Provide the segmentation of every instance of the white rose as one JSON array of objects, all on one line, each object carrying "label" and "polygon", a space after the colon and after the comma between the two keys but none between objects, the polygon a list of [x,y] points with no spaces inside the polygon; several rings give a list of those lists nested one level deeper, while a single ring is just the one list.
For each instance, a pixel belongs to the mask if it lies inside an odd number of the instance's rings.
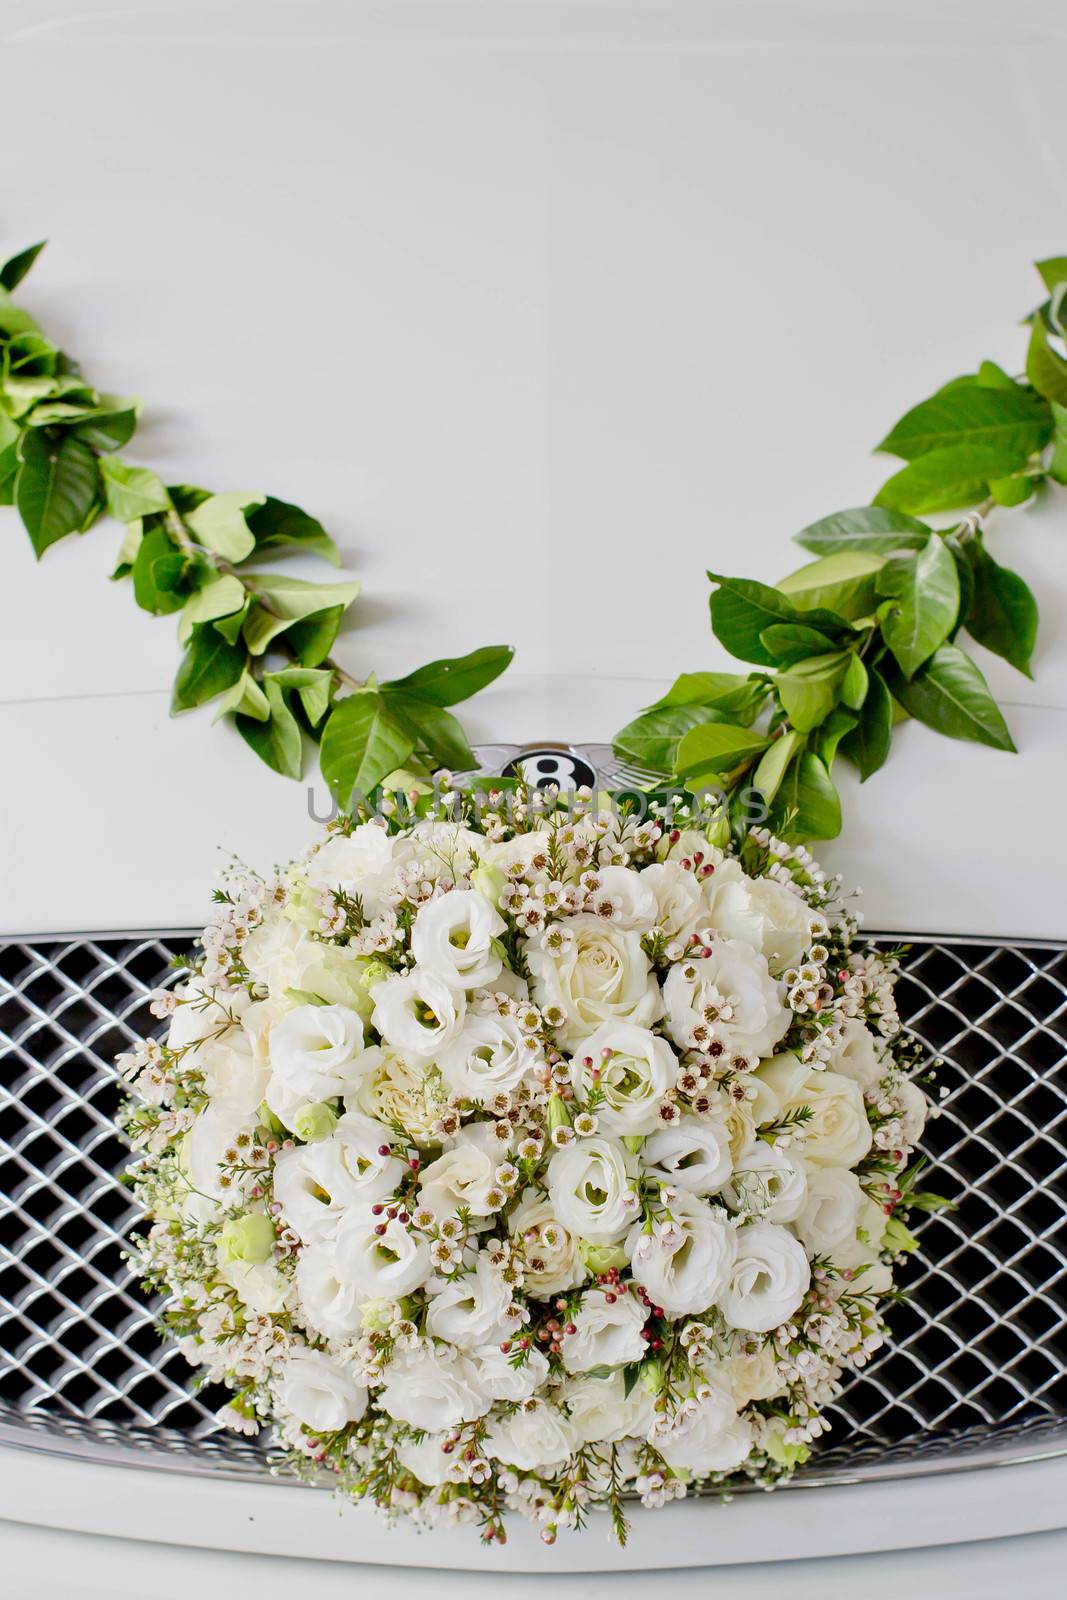
[{"label": "white rose", "polygon": [[403,1160],[388,1153],[380,1154],[393,1138],[389,1130],[376,1120],[351,1111],[341,1118],[332,1137],[277,1154],[274,1171],[274,1197],[281,1205],[285,1219],[305,1242],[333,1236],[342,1217],[351,1206],[363,1207],[392,1194],[407,1170]]},{"label": "white rose", "polygon": [[334,834],[310,857],[306,869],[307,882],[314,888],[329,890],[341,889],[360,899],[365,917],[370,921],[386,908],[388,891],[395,876],[394,841],[381,824],[370,822],[356,827],[348,836]]},{"label": "white rose", "polygon": [[653,1303],[672,1317],[703,1311],[716,1301],[725,1288],[737,1253],[737,1231],[719,1216],[715,1216],[707,1204],[683,1192],[671,1201],[670,1215],[653,1222],[651,1232],[644,1231],[643,1223],[636,1225],[628,1241],[633,1279],[647,1291]]},{"label": "white rose", "polygon": [[222,1038],[204,1043],[197,1048],[197,1065],[204,1078],[204,1089],[213,1104],[231,1111],[236,1115],[254,1119],[262,1102],[269,1077],[269,1070],[256,1057],[252,1040],[245,1032],[229,1030]]},{"label": "white rose", "polygon": [[338,1263],[349,1281],[354,1285],[360,1300],[373,1299],[398,1300],[423,1285],[431,1274],[429,1243],[397,1218],[390,1219],[384,1213],[378,1217],[368,1208],[348,1212],[338,1229],[336,1245]]},{"label": "white rose", "polygon": [[[501,1350],[499,1342],[477,1348],[471,1353],[475,1360],[478,1374],[477,1387],[494,1401],[520,1403],[535,1394],[547,1380],[549,1373],[548,1360],[541,1351],[533,1347],[523,1353],[515,1349],[506,1352]],[[521,1353],[523,1357],[521,1362],[517,1359]]]},{"label": "white rose", "polygon": [[684,943],[708,921],[704,896],[701,884],[692,871],[685,869],[674,860],[646,867],[641,874],[642,883],[653,892],[657,907],[655,924],[668,941],[680,941]]},{"label": "white rose", "polygon": [[480,1391],[476,1364],[448,1346],[436,1346],[428,1342],[415,1349],[397,1352],[386,1368],[383,1385],[376,1395],[377,1402],[393,1418],[421,1430],[436,1432],[454,1428],[483,1416],[492,1403],[489,1396]]},{"label": "white rose", "polygon": [[723,1197],[732,1208],[743,1213],[760,1216],[768,1222],[787,1223],[797,1217],[804,1203],[807,1190],[807,1176],[802,1162],[786,1152],[778,1150],[762,1140],[757,1140],[750,1151],[740,1160],[723,1192]]},{"label": "white rose", "polygon": [[236,1260],[218,1263],[219,1276],[233,1288],[244,1305],[252,1312],[265,1316],[278,1314],[285,1309],[288,1296],[289,1282],[276,1268],[268,1263]]},{"label": "white rose", "polygon": [[804,1249],[785,1227],[765,1222],[755,1222],[739,1230],[737,1255],[727,1285],[718,1302],[726,1320],[731,1327],[754,1332],[766,1332],[778,1327],[789,1318],[801,1303],[810,1282],[810,1265]]},{"label": "white rose", "polygon": [[508,1144],[497,1137],[495,1123],[475,1122],[463,1127],[440,1157],[422,1170],[420,1177],[420,1203],[430,1209],[439,1221],[458,1213],[461,1208],[466,1208],[475,1219],[487,1218],[500,1208],[499,1199],[495,1205],[489,1198],[491,1192],[498,1189],[496,1170],[507,1158]]},{"label": "white rose", "polygon": [[583,1294],[579,1310],[571,1316],[576,1333],[564,1335],[562,1357],[565,1368],[570,1372],[584,1372],[600,1366],[615,1366],[641,1360],[646,1353],[647,1346],[641,1335],[649,1312],[635,1295],[622,1288],[618,1290],[592,1289]]},{"label": "white rose", "polygon": [[826,934],[826,920],[811,908],[797,891],[769,877],[750,878],[735,859],[722,861],[704,884],[709,923],[728,939],[742,941],[761,953],[775,975],[801,963],[812,943]]},{"label": "white rose", "polygon": [[610,866],[593,870],[597,885],[589,895],[588,908],[593,914],[610,921],[617,928],[649,932],[656,923],[659,907],[652,886],[646,883],[644,874],[623,866]]},{"label": "white rose", "polygon": [[921,1138],[930,1108],[930,1103],[927,1096],[919,1086],[911,1080],[903,1079],[894,1086],[893,1097],[901,1107],[904,1144],[913,1145]]},{"label": "white rose", "polygon": [[678,1060],[667,1042],[647,1029],[620,1022],[606,1022],[587,1037],[570,1062],[570,1080],[584,1100],[596,1086],[603,1096],[596,1105],[597,1122],[606,1134],[621,1137],[650,1134],[660,1126],[659,1110],[662,1100],[678,1079]]},{"label": "white rose", "polygon": [[288,1093],[305,1101],[317,1102],[352,1092],[366,1068],[362,1058],[364,1046],[362,1021],[355,1011],[344,1005],[300,1005],[274,1025],[270,1035],[270,1054],[273,1076]]},{"label": "white rose", "polygon": [[854,1245],[864,1194],[855,1173],[843,1168],[813,1168],[809,1176],[807,1198],[795,1221],[794,1230],[811,1256],[833,1256],[840,1247]]},{"label": "white rose", "polygon": [[654,1414],[652,1396],[641,1382],[634,1384],[628,1396],[625,1392],[625,1378],[620,1370],[605,1378],[587,1374],[567,1380],[557,1392],[557,1401],[565,1407],[576,1436],[576,1445],[618,1441],[627,1437],[645,1437],[652,1423]]},{"label": "white rose", "polygon": [[532,1187],[524,1191],[519,1203],[509,1215],[508,1224],[510,1232],[523,1240],[523,1268],[525,1291],[535,1299],[544,1299],[567,1290],[586,1280],[588,1273],[571,1233],[557,1218],[550,1202]]},{"label": "white rose", "polygon": [[[365,1071],[355,1093],[355,1105],[364,1113],[388,1125],[398,1123],[414,1142],[433,1142],[433,1126],[445,1109],[446,1096],[441,1078],[437,1073],[427,1071],[425,1064],[408,1062],[392,1048],[371,1046],[364,1052],[363,1063]],[[352,1099],[347,1099],[345,1107],[352,1107]]]},{"label": "white rose", "polygon": [[728,1385],[736,1405],[741,1408],[753,1401],[770,1398],[781,1392],[785,1383],[779,1369],[779,1360],[772,1345],[766,1344],[754,1352],[734,1354],[717,1364],[716,1372]]},{"label": "white rose", "polygon": [[653,1133],[647,1138],[641,1152],[643,1164],[666,1177],[674,1186],[698,1195],[716,1194],[729,1177],[733,1166],[730,1141],[730,1130],[721,1116],[698,1117],[685,1115],[676,1122]]},{"label": "white rose", "polygon": [[325,1241],[305,1246],[298,1255],[295,1278],[307,1325],[328,1339],[341,1340],[357,1332],[363,1323],[359,1304],[365,1297],[359,1293],[349,1274],[339,1266],[333,1241]]},{"label": "white rose", "polygon": [[453,989],[473,989],[491,984],[502,970],[503,960],[492,944],[506,929],[506,924],[488,900],[473,889],[455,889],[425,903],[417,912],[411,931],[411,947],[418,969],[435,977]]},{"label": "white rose", "polygon": [[728,1471],[740,1465],[751,1451],[753,1440],[751,1425],[738,1417],[732,1398],[724,1389],[706,1387],[698,1397],[687,1399],[675,1412],[656,1420],[648,1440],[670,1467],[699,1475]]},{"label": "white rose", "polygon": [[484,1437],[483,1448],[487,1454],[521,1471],[534,1471],[551,1467],[566,1461],[576,1447],[576,1434],[565,1415],[556,1407],[545,1403],[530,1401],[528,1406],[490,1424]]},{"label": "white rose", "polygon": [[612,1243],[620,1239],[632,1223],[637,1206],[630,1175],[635,1165],[621,1146],[604,1138],[594,1137],[577,1141],[555,1153],[549,1163],[546,1182],[554,1213],[573,1236],[598,1244]]},{"label": "white rose", "polygon": [[461,1483],[466,1481],[466,1467],[461,1452],[456,1452],[453,1447],[446,1451],[443,1446],[452,1443],[450,1435],[446,1432],[427,1434],[416,1443],[410,1438],[404,1440],[395,1447],[395,1454],[403,1466],[426,1487],[437,1487],[446,1483]]},{"label": "white rose", "polygon": [[716,1042],[731,1056],[743,1058],[755,1065],[755,1060],[767,1056],[789,1028],[792,1016],[781,1000],[782,985],[771,978],[765,958],[747,944],[733,940],[715,938],[707,958],[682,961],[672,967],[663,988],[669,1034],[681,1049],[695,1047],[704,1050]]},{"label": "white rose", "polygon": [[306,1426],[318,1432],[333,1432],[361,1419],[365,1412],[368,1400],[367,1391],[354,1380],[350,1373],[324,1353],[308,1348],[297,1348],[290,1351],[276,1387],[277,1402]]},{"label": "white rose", "polygon": [[483,1104],[497,1094],[514,1090],[542,1058],[539,1045],[523,1032],[514,1017],[489,1014],[468,1015],[459,1036],[436,1056],[436,1063],[449,1090],[467,1100]]},{"label": "white rose", "polygon": [[373,1025],[386,1041],[397,1050],[428,1062],[457,1037],[462,1026],[466,1010],[466,1002],[461,991],[451,989],[437,977],[416,968],[413,972],[384,979],[373,989]]},{"label": "white rose", "polygon": [[875,1037],[859,1018],[848,1018],[844,1025],[844,1037],[834,1050],[828,1062],[829,1067],[840,1075],[853,1080],[865,1091],[875,1088],[887,1071],[887,1065],[876,1042]]},{"label": "white rose", "polygon": [[471,1270],[456,1275],[430,1299],[426,1320],[427,1333],[469,1351],[483,1345],[507,1340],[516,1329],[519,1319],[510,1313],[513,1300],[512,1290],[498,1267],[494,1266],[483,1252],[478,1254]]},{"label": "white rose", "polygon": [[759,1068],[757,1075],[777,1096],[775,1116],[779,1121],[806,1107],[812,1113],[806,1121],[796,1124],[798,1150],[809,1165],[833,1167],[855,1167],[870,1150],[873,1137],[861,1089],[857,1083],[829,1069],[816,1070],[803,1064],[791,1052],[784,1052]]},{"label": "white rose", "polygon": [[604,1022],[614,1020],[648,1028],[663,1014],[659,987],[636,930],[617,929],[597,917],[584,912],[567,919],[566,926],[573,939],[567,948],[559,953],[528,946],[527,955],[535,1002],[543,1009],[553,1004],[561,1008],[567,1019],[559,1035],[564,1048],[574,1049]]}]

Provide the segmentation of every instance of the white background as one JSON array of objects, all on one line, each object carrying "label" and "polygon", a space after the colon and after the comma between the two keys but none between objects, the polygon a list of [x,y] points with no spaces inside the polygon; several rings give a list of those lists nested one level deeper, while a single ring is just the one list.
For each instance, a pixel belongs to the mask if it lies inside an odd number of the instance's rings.
[{"label": "white background", "polygon": [[[706,566],[773,581],[805,558],[789,536],[817,515],[867,500],[893,465],[868,453],[902,409],[987,355],[1017,370],[1025,339],[1015,323],[1040,297],[1030,260],[1067,249],[1067,52],[1053,0],[875,4],[632,4],[627,0],[172,4],[4,3],[0,7],[6,164],[0,255],[51,237],[22,297],[102,388],[144,396],[145,422],[130,453],[177,481],[262,489],[304,504],[328,524],[365,588],[339,652],[353,671],[397,675],[431,657],[506,639],[518,646],[514,670],[469,708],[472,737],[605,739],[681,670],[729,665],[708,633]],[[169,722],[166,690],[177,660],[172,623],[138,613],[128,586],[107,584],[120,533],[108,523],[49,552],[38,568],[13,512],[0,512],[0,746],[4,760],[0,930],[175,926],[201,921],[221,846],[266,866],[299,848],[309,833],[303,789],[273,776],[204,713]],[[1067,766],[1067,515],[1062,502],[995,520],[989,545],[1038,591],[1043,627],[1033,684],[977,650],[1018,738],[1018,758],[902,729],[890,767],[862,791],[847,784],[845,836],[825,855],[866,890],[869,923],[883,928],[1061,936],[1065,882],[1056,824]],[[12,1560],[69,1562],[55,1593],[171,1593],[103,1580],[71,1545],[30,1546],[11,1537]],[[1017,1547],[1039,1572],[1049,1545]],[[947,1594],[945,1566],[920,1568]]]}]

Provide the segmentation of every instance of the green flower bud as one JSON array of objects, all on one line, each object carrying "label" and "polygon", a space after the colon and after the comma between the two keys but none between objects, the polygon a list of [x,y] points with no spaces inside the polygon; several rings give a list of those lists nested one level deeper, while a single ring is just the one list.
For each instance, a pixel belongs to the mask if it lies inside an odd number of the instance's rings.
[{"label": "green flower bud", "polygon": [[293,1132],[300,1139],[308,1143],[318,1142],[329,1137],[336,1127],[338,1119],[332,1107],[326,1102],[306,1104],[297,1114],[293,1123]]},{"label": "green flower bud", "polygon": [[506,881],[505,873],[499,868],[482,863],[471,873],[471,886],[497,907]]},{"label": "green flower bud", "polygon": [[627,1264],[628,1258],[621,1244],[608,1245],[591,1243],[580,1238],[577,1242],[577,1247],[582,1259],[589,1270],[596,1275],[603,1274],[614,1268],[624,1268]]},{"label": "green flower bud", "polygon": [[391,969],[383,962],[372,959],[360,962],[362,970],[359,982],[364,991],[369,994],[376,985],[391,975]]},{"label": "green flower bud", "polygon": [[664,1383],[664,1364],[660,1356],[650,1356],[640,1364],[639,1381],[644,1389],[651,1395],[657,1395],[662,1391]]},{"label": "green flower bud", "polygon": [[571,1117],[564,1101],[558,1093],[552,1093],[548,1101],[548,1125],[550,1133],[559,1127],[571,1125]]},{"label": "green flower bud", "polygon": [[731,832],[729,819],[725,811],[720,811],[707,830],[708,841],[714,847],[722,849],[726,847],[730,840]]},{"label": "green flower bud", "polygon": [[322,915],[319,899],[321,891],[311,886],[303,876],[295,874],[289,879],[285,911],[286,915],[295,923],[311,931],[318,931]]},{"label": "green flower bud", "polygon": [[632,1154],[638,1154],[642,1148],[645,1141],[644,1136],[632,1135],[622,1137],[622,1142],[627,1150]]},{"label": "green flower bud", "polygon": [[766,1434],[764,1441],[764,1449],[770,1458],[787,1469],[791,1469],[804,1463],[811,1454],[810,1448],[802,1443],[787,1444],[784,1437],[784,1431],[777,1427]]},{"label": "green flower bud", "polygon": [[264,1213],[249,1213],[243,1216],[229,1219],[222,1227],[219,1243],[219,1255],[226,1262],[240,1261],[252,1263],[262,1263],[270,1258],[275,1238],[274,1226]]},{"label": "green flower bud", "polygon": [[911,1253],[917,1250],[919,1241],[898,1217],[892,1215],[886,1223],[881,1242],[881,1248],[893,1255]]}]

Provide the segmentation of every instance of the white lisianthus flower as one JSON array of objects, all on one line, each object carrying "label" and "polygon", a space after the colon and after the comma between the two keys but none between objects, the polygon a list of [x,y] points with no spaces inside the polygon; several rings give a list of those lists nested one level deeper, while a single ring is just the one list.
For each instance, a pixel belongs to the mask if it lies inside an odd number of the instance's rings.
[{"label": "white lisianthus flower", "polygon": [[770,877],[749,878],[735,859],[722,861],[704,884],[709,923],[727,939],[744,942],[764,956],[773,974],[778,975],[789,967],[799,965],[812,943],[824,937],[827,931],[826,919],[811,907],[796,890]]},{"label": "white lisianthus flower", "polygon": [[692,828],[682,828],[676,831],[678,836],[674,839],[665,834],[660,849],[665,861],[678,863],[686,870],[710,865],[715,868],[724,859],[721,850],[711,844],[706,834]]},{"label": "white lisianthus flower", "polygon": [[369,997],[361,981],[365,971],[365,961],[346,947],[337,946],[315,939],[284,910],[274,910],[247,937],[242,947],[242,954],[250,978],[279,1002],[288,989],[299,989],[316,995],[325,1002],[349,1006],[366,1019],[370,1013]]},{"label": "white lisianthus flower", "polygon": [[529,1401],[526,1406],[504,1418],[490,1423],[483,1441],[483,1448],[487,1454],[521,1471],[548,1469],[565,1461],[576,1447],[576,1432],[562,1411],[548,1403]]},{"label": "white lisianthus flower", "polygon": [[484,1103],[494,1095],[515,1089],[542,1058],[539,1046],[531,1051],[529,1037],[525,1035],[514,1017],[491,1014],[468,1014],[460,1033],[448,1047],[437,1054],[436,1063],[447,1087],[451,1092],[475,1103]]},{"label": "white lisianthus flower", "polygon": [[671,860],[646,867],[641,874],[641,881],[654,895],[657,906],[655,924],[668,941],[687,942],[692,934],[708,923],[706,904],[701,882],[691,870],[686,870],[676,861]]},{"label": "white lisianthus flower", "polygon": [[350,1275],[339,1266],[333,1241],[324,1241],[304,1246],[298,1257],[295,1278],[306,1324],[328,1339],[342,1340],[357,1332],[362,1324],[360,1301],[367,1297],[359,1293]]},{"label": "white lisianthus flower", "polygon": [[383,1410],[394,1419],[426,1432],[440,1432],[476,1420],[488,1411],[492,1403],[491,1397],[479,1388],[477,1364],[449,1347],[427,1341],[414,1350],[398,1351],[385,1370],[383,1385],[375,1395]]},{"label": "white lisianthus flower", "polygon": [[290,1351],[276,1386],[278,1403],[307,1427],[319,1432],[333,1432],[361,1419],[367,1409],[368,1392],[354,1380],[350,1373],[324,1353],[304,1346]]},{"label": "white lisianthus flower", "polygon": [[856,1174],[844,1168],[813,1168],[809,1175],[806,1200],[794,1223],[794,1230],[811,1256],[833,1256],[841,1246],[854,1246],[864,1194]]},{"label": "white lisianthus flower", "polygon": [[512,1311],[513,1292],[499,1268],[490,1263],[487,1254],[479,1253],[470,1271],[457,1274],[431,1297],[426,1319],[426,1332],[465,1350],[508,1339],[521,1321]]},{"label": "white lisianthus flower", "polygon": [[887,1066],[875,1037],[860,1018],[847,1018],[844,1024],[844,1037],[831,1054],[827,1064],[835,1073],[855,1081],[864,1092],[875,1088],[885,1074]]},{"label": "white lisianthus flower", "polygon": [[203,1075],[203,1090],[214,1106],[231,1111],[237,1116],[254,1118],[264,1097],[270,1071],[257,1057],[252,1039],[244,1031],[231,1029],[218,1039],[206,1041],[196,1049],[196,1065]]},{"label": "white lisianthus flower", "polygon": [[376,1216],[368,1208],[349,1210],[339,1228],[336,1241],[337,1260],[342,1270],[354,1286],[360,1299],[381,1299],[398,1300],[423,1285],[431,1274],[429,1246],[422,1236],[411,1231],[398,1217]]},{"label": "white lisianthus flower", "polygon": [[180,1154],[180,1169],[188,1185],[188,1193],[183,1192],[182,1210],[185,1215],[205,1221],[217,1213],[223,1201],[232,1200],[232,1191],[221,1182],[227,1151],[234,1147],[235,1138],[254,1124],[255,1118],[225,1105],[219,1106],[209,1103],[199,1114],[183,1141]]},{"label": "white lisianthus flower", "polygon": [[632,1174],[636,1165],[620,1145],[603,1137],[593,1137],[576,1142],[556,1152],[549,1163],[546,1180],[553,1212],[572,1236],[598,1244],[609,1244],[619,1240],[631,1225],[638,1206],[632,1183]]},{"label": "white lisianthus flower", "polygon": [[658,903],[651,886],[645,882],[645,875],[631,868],[619,866],[610,866],[594,870],[597,887],[590,892],[588,905],[593,914],[610,921],[615,927],[648,933],[658,920]]},{"label": "white lisianthus flower", "polygon": [[332,1136],[316,1143],[282,1151],[275,1160],[274,1197],[281,1204],[284,1217],[305,1243],[333,1236],[346,1211],[353,1206],[361,1208],[392,1194],[407,1169],[404,1161],[388,1152],[393,1135],[382,1123],[354,1111],[341,1118]]},{"label": "white lisianthus flower", "polygon": [[730,1470],[740,1465],[750,1453],[753,1443],[752,1425],[738,1417],[732,1397],[724,1388],[706,1386],[697,1397],[686,1399],[674,1413],[656,1419],[648,1440],[670,1467],[699,1475]]},{"label": "white lisianthus flower", "polygon": [[167,1034],[167,1044],[170,1049],[178,1051],[214,1036],[227,1037],[221,1032],[238,1021],[251,1001],[246,989],[227,991],[223,1003],[214,998],[216,991],[200,979],[195,978],[175,987],[172,992],[178,1003],[171,1014]]},{"label": "white lisianthus flower", "polygon": [[495,1401],[518,1403],[526,1400],[542,1388],[548,1378],[549,1370],[547,1359],[541,1351],[531,1346],[525,1353],[514,1349],[504,1352],[499,1342],[480,1347],[470,1352],[477,1367],[477,1387]]},{"label": "white lisianthus flower", "polygon": [[625,1392],[625,1380],[621,1370],[604,1377],[586,1374],[568,1379],[557,1392],[556,1399],[566,1410],[576,1435],[576,1445],[617,1442],[626,1437],[644,1437],[653,1423],[653,1397],[641,1382],[634,1384],[628,1396]]},{"label": "white lisianthus flower", "polygon": [[679,1047],[705,1049],[715,1041],[731,1055],[752,1061],[767,1056],[789,1028],[792,1013],[782,1003],[782,985],[771,977],[765,958],[744,942],[716,938],[705,959],[684,960],[671,968],[663,989],[668,1032]]},{"label": "white lisianthus flower", "polygon": [[668,1042],[646,1029],[626,1023],[606,1022],[586,1038],[570,1061],[570,1080],[583,1100],[595,1086],[599,1088],[603,1097],[595,1106],[598,1123],[605,1133],[618,1137],[639,1136],[654,1132],[660,1125],[659,1109],[662,1100],[678,1079],[678,1061]]},{"label": "white lisianthus flower", "polygon": [[681,1191],[671,1202],[670,1215],[655,1220],[649,1233],[642,1224],[636,1225],[628,1241],[633,1279],[646,1289],[653,1303],[672,1317],[704,1311],[717,1300],[726,1288],[737,1252],[737,1230],[700,1200]]},{"label": "white lisianthus flower", "polygon": [[508,874],[517,869],[521,876],[531,882],[547,882],[551,876],[548,832],[536,830],[517,834],[507,841],[480,840],[479,858],[485,865]]},{"label": "white lisianthus flower", "polygon": [[523,1273],[525,1290],[535,1298],[544,1299],[570,1289],[585,1281],[588,1273],[571,1233],[556,1217],[550,1202],[532,1186],[524,1191],[519,1203],[511,1212],[508,1219],[509,1232],[523,1242]]},{"label": "white lisianthus flower", "polygon": [[496,1176],[497,1169],[507,1158],[508,1144],[497,1136],[496,1123],[474,1122],[462,1127],[449,1146],[438,1159],[425,1167],[420,1174],[419,1202],[430,1209],[439,1220],[455,1215],[464,1207],[476,1220],[488,1217],[500,1208],[501,1201],[494,1202],[492,1196],[499,1187]]},{"label": "white lisianthus flower", "polygon": [[641,1152],[643,1165],[655,1174],[661,1173],[672,1185],[698,1195],[716,1194],[731,1175],[733,1164],[730,1142],[730,1130],[720,1116],[697,1117],[684,1115],[678,1121],[651,1134],[646,1140]]},{"label": "white lisianthus flower", "polygon": [[756,1074],[777,1096],[776,1119],[782,1121],[806,1107],[812,1115],[796,1126],[798,1151],[810,1166],[855,1167],[871,1149],[873,1137],[861,1089],[857,1083],[829,1069],[816,1070],[804,1064],[792,1052],[784,1052],[761,1066]]},{"label": "white lisianthus flower", "polygon": [[349,835],[332,834],[308,860],[305,871],[306,880],[314,888],[329,890],[340,889],[360,899],[367,921],[378,915],[385,908],[387,891],[395,874],[394,841],[380,823],[370,822],[355,827]]},{"label": "white lisianthus flower", "polygon": [[603,1023],[611,1020],[648,1028],[663,1014],[660,990],[637,931],[616,928],[595,915],[583,913],[567,918],[566,927],[572,939],[564,950],[555,953],[529,944],[527,951],[534,1000],[542,1009],[557,1005],[567,1018],[558,1035],[564,1048],[574,1050]]},{"label": "white lisianthus flower", "polygon": [[270,1056],[273,1076],[290,1094],[308,1102],[318,1102],[352,1092],[366,1068],[361,1059],[364,1049],[363,1022],[354,1010],[344,1006],[300,1005],[273,1026],[270,1036]]},{"label": "white lisianthus flower", "polygon": [[787,1223],[797,1217],[805,1202],[808,1185],[804,1164],[795,1156],[775,1148],[762,1140],[756,1140],[751,1149],[739,1162],[723,1192],[723,1197],[733,1209],[749,1215],[757,1215],[770,1222]]},{"label": "white lisianthus flower", "polygon": [[637,1296],[621,1288],[619,1290],[591,1289],[583,1294],[580,1309],[571,1317],[576,1333],[564,1335],[562,1359],[568,1372],[584,1372],[600,1366],[615,1366],[641,1360],[646,1353],[647,1346],[641,1335],[648,1313]]},{"label": "white lisianthus flower", "polygon": [[374,989],[373,1025],[386,1041],[397,1051],[428,1062],[456,1039],[461,1029],[466,1012],[466,1002],[462,990],[454,990],[435,976],[417,968],[412,972],[383,979]]},{"label": "white lisianthus flower", "polygon": [[[389,1046],[371,1046],[364,1052],[363,1063],[365,1070],[355,1093],[354,1106],[367,1115],[388,1125],[400,1124],[413,1142],[433,1142],[433,1126],[445,1108],[446,1095],[440,1074],[427,1070],[425,1063],[409,1061]],[[346,1099],[346,1107],[353,1108],[352,1097]]]},{"label": "white lisianthus flower", "polygon": [[810,1281],[810,1267],[807,1255],[795,1237],[783,1226],[760,1221],[738,1230],[736,1258],[727,1284],[718,1301],[728,1324],[734,1328],[754,1332],[767,1332],[781,1325],[795,1312],[807,1291]]},{"label": "white lisianthus flower", "polygon": [[455,889],[424,904],[417,912],[411,932],[411,947],[418,969],[435,977],[452,989],[468,990],[488,985],[500,974],[503,964],[501,956],[493,947],[493,941],[506,931],[506,924],[489,900],[473,889]]},{"label": "white lisianthus flower", "polygon": [[716,1365],[715,1373],[727,1383],[737,1407],[741,1408],[753,1401],[770,1398],[781,1392],[784,1380],[780,1368],[779,1359],[771,1345],[766,1344],[751,1353],[739,1353],[724,1359]]},{"label": "white lisianthus flower", "polygon": [[[417,1443],[409,1437],[396,1446],[395,1453],[401,1464],[426,1487],[437,1487],[446,1483],[463,1483],[466,1476],[466,1466],[461,1453],[455,1452],[450,1435],[446,1432],[425,1434]],[[447,1444],[452,1446],[447,1452],[443,1447]]]}]

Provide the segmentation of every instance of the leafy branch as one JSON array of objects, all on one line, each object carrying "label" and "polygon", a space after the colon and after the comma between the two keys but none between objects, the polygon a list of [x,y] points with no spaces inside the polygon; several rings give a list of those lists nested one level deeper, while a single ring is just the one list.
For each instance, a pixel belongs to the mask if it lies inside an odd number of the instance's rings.
[{"label": "leafy branch", "polygon": [[261,493],[217,493],[187,485],[166,485],[152,469],[128,464],[118,454],[132,439],[140,415],[138,402],[98,392],[12,296],[44,246],[38,243],[0,266],[0,504],[15,504],[38,557],[68,534],[86,532],[105,511],[126,526],[114,579],[130,579],[136,604],[156,616],[176,615],[182,655],[171,695],[173,715],[213,702],[265,764],[288,777],[301,777],[307,741],[319,745],[322,774],[342,805],[357,791],[367,795],[397,768],[425,774],[440,766],[465,771],[476,764],[459,721],[447,708],[478,692],[508,667],[512,648],[496,645],[424,666],[403,678],[384,682],[352,677],[331,655],[342,620],[359,593],[359,582],[311,582],[248,565],[287,550],[313,554],[339,566],[337,546],[320,522],[299,507]]},{"label": "leafy branch", "polygon": [[[864,782],[886,762],[895,722],[910,715],[941,734],[1012,752],[1011,734],[977,664],[958,642],[964,633],[1029,677],[1039,609],[1024,579],[995,561],[984,545],[984,523],[995,507],[1014,507],[1067,481],[1067,358],[1059,347],[1067,340],[1067,256],[1037,263],[1049,297],[1026,319],[1030,330],[1025,376],[1013,377],[991,361],[947,384],[903,416],[877,448],[907,463],[884,483],[871,506],[837,512],[805,528],[795,539],[817,558],[773,586],[711,572],[711,630],[730,654],[758,668],[746,676],[717,672],[688,672],[614,737],[618,757],[698,794],[713,788],[726,793],[734,820],[748,819],[754,790],[768,810],[772,827],[789,840],[835,837],[841,828],[840,800],[830,772],[839,753],[854,764]],[[966,515],[937,528],[920,517],[965,509]]]}]

